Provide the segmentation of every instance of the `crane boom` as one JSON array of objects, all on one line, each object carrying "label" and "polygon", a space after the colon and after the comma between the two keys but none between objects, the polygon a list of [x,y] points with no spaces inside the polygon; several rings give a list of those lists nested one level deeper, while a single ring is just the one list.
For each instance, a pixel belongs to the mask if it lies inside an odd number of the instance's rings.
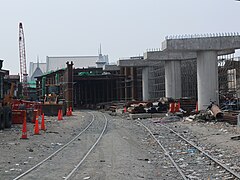
[{"label": "crane boom", "polygon": [[27,80],[27,75],[26,62],[26,58],[25,43],[23,27],[23,25],[20,21],[19,26],[19,48],[20,64],[20,76],[22,84],[23,89],[22,92],[23,97],[28,97],[28,93]]}]

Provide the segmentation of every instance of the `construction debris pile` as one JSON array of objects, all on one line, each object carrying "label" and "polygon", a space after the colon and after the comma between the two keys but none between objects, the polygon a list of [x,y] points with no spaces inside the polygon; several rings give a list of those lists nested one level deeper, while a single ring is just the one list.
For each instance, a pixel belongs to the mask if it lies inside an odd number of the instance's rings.
[{"label": "construction debris pile", "polygon": [[157,101],[130,101],[126,103],[124,102],[117,102],[101,103],[97,105],[97,109],[105,109],[103,110],[108,111],[113,115],[127,113],[131,119],[152,117],[152,115],[157,114],[153,117],[156,117],[158,113],[161,117],[166,115],[169,116],[178,116],[182,118],[187,121],[199,121],[203,122],[214,121],[227,122],[230,124],[237,125],[237,116],[240,112],[237,111],[223,110],[217,105],[213,103],[210,104],[206,110],[200,111],[198,109],[197,100],[190,98],[182,98],[178,99],[166,98],[165,97],[160,99]]},{"label": "construction debris pile", "polygon": [[190,121],[195,121],[193,120],[202,121],[211,121],[218,122],[216,121],[223,122],[228,122],[230,124],[236,125],[237,123],[237,117],[240,112],[234,111],[222,111],[218,106],[214,104],[210,104],[206,110],[205,111],[201,111],[193,115],[191,115],[185,118],[185,120]]}]

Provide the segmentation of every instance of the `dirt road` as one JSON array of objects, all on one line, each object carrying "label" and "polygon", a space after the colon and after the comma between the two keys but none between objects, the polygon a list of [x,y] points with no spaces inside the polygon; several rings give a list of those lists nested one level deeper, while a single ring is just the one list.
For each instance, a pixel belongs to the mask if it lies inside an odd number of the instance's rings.
[{"label": "dirt road", "polygon": [[[37,169],[21,178],[22,179],[64,179],[84,156],[99,136],[104,126],[104,117],[103,113],[96,111],[84,111],[74,111],[73,116],[69,117],[64,117],[64,120],[58,121],[56,117],[46,117],[47,132],[41,131],[41,135],[33,135],[33,124],[28,123],[28,140],[21,140],[21,125],[16,125],[9,130],[0,131],[0,179],[13,179],[26,171],[62,147],[75,137],[86,127],[92,122],[94,114],[95,120],[88,129],[73,141],[70,145],[41,165]],[[124,117],[112,116],[105,113],[108,123],[107,128],[99,142],[93,150],[85,160],[73,174],[70,179],[95,179],[102,180],[143,179],[159,180],[170,179],[182,179],[177,171],[164,153],[146,130],[137,123]],[[238,132],[235,127],[228,127],[222,126],[219,129],[216,124],[208,124],[188,123],[177,120],[177,121],[168,120],[166,124],[197,143],[205,145],[209,150],[216,151],[218,157],[231,164],[229,166],[237,171],[239,170],[239,153],[238,149],[239,141],[233,141],[229,140],[230,135]],[[159,119],[147,119],[142,121],[158,133],[157,123],[153,122]],[[163,135],[167,137],[169,132],[167,132]],[[197,175],[192,171],[193,177]],[[172,146],[178,148],[178,144]]]},{"label": "dirt road", "polygon": [[[107,130],[100,142],[89,156],[78,170],[72,177],[74,179],[148,179],[163,179],[169,175],[160,168],[161,163],[158,163],[159,157],[165,159],[164,154],[155,150],[155,145],[147,135],[142,128],[139,132],[139,128],[134,122],[118,117],[114,117],[107,115],[108,123]],[[74,137],[91,121],[92,117],[87,111],[75,111],[73,116],[69,117],[65,117],[63,121],[57,121],[56,117],[46,117],[47,132],[41,132],[41,135],[33,135],[33,125],[28,123],[28,140],[21,140],[21,125],[16,125],[11,129],[0,133],[1,152],[0,167],[0,175],[1,179],[13,179],[39,162],[61,147]],[[46,165],[42,165],[38,168],[45,170],[40,173],[36,173],[39,169],[35,170],[35,174],[25,176],[21,179],[56,179],[63,178],[76,165],[77,161],[80,161],[86,150],[93,141],[99,135],[95,128],[90,128],[86,133],[80,136],[77,141],[84,141],[83,145],[77,146],[77,142],[73,143],[72,147],[76,146],[74,151],[76,152],[73,157],[73,151],[66,154],[67,150],[49,161]],[[102,113],[94,112],[98,121],[102,118]],[[164,164],[172,168],[170,163],[166,160]],[[61,168],[53,169],[59,163],[61,163]]]}]

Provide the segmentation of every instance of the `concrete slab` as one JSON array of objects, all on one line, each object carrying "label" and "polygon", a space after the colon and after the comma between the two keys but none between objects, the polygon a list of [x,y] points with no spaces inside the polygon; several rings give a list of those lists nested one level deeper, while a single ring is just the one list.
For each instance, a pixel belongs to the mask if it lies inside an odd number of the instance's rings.
[{"label": "concrete slab", "polygon": [[119,71],[120,69],[120,67],[116,65],[104,65],[103,68],[104,71]]},{"label": "concrete slab", "polygon": [[141,119],[151,118],[152,117],[151,114],[143,113],[145,114],[129,114],[130,119],[132,120],[140,118]]},{"label": "concrete slab", "polygon": [[116,113],[119,114],[123,114],[124,113],[124,109],[122,108],[120,109],[116,109]]},{"label": "concrete slab", "polygon": [[197,57],[197,56],[196,52],[176,52],[160,51],[154,51],[152,52],[145,52],[144,55],[144,59],[151,60],[151,61],[154,60],[162,60],[166,61],[171,60],[187,60],[196,59]]},{"label": "concrete slab", "polygon": [[152,113],[154,114],[147,113],[143,113],[141,114],[129,114],[130,119],[132,120],[140,118],[140,119],[153,118],[160,118],[165,117],[166,113]]},{"label": "concrete slab", "polygon": [[153,113],[155,114],[151,114],[152,118],[162,118],[166,116],[166,113]]},{"label": "concrete slab", "polygon": [[142,59],[131,59],[127,60],[119,60],[117,61],[117,65],[123,67],[145,67],[154,66],[158,66],[159,62],[160,61],[149,61]]}]

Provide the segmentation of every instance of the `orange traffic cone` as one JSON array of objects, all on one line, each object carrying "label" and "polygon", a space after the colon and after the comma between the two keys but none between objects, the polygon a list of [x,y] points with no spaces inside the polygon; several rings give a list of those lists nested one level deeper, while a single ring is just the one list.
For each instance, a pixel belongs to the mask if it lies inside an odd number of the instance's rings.
[{"label": "orange traffic cone", "polygon": [[198,102],[196,102],[196,112],[198,112]]},{"label": "orange traffic cone", "polygon": [[28,139],[27,136],[27,127],[26,116],[26,112],[25,110],[24,115],[23,126],[22,131],[22,135],[21,139]]},{"label": "orange traffic cone", "polygon": [[70,112],[68,107],[67,110],[66,115],[69,116],[70,116]]},{"label": "orange traffic cone", "polygon": [[61,120],[61,110],[59,108],[58,113],[58,120]]},{"label": "orange traffic cone", "polygon": [[170,109],[168,110],[172,113],[174,113],[174,108],[175,110],[174,105],[175,107],[174,103],[170,103],[169,106]]},{"label": "orange traffic cone", "polygon": [[62,109],[60,111],[60,120],[63,120],[63,116]]},{"label": "orange traffic cone", "polygon": [[70,116],[72,116],[72,107],[70,107]]},{"label": "orange traffic cone", "polygon": [[35,122],[34,135],[39,135],[40,134],[39,131],[38,116],[37,115]]},{"label": "orange traffic cone", "polygon": [[180,110],[180,102],[176,103],[175,104],[175,112],[179,112]]},{"label": "orange traffic cone", "polygon": [[45,131],[46,129],[44,119],[44,112],[42,115],[41,127],[42,128],[40,129]]}]

